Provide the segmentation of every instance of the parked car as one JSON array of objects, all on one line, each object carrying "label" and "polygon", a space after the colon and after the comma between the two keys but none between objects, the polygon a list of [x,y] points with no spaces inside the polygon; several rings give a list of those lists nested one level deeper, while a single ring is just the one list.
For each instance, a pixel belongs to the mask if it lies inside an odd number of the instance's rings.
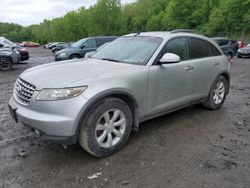
[{"label": "parked car", "polygon": [[[16,54],[17,58],[14,59],[19,59],[20,61],[24,61],[29,59],[29,53],[27,49],[25,48],[24,48],[18,44],[15,43],[11,41],[4,37],[0,37],[0,41],[2,45],[3,44],[5,48],[14,48],[11,50],[14,50],[14,54]],[[15,63],[18,63],[19,61],[14,60]],[[20,53],[15,52],[17,51]]]},{"label": "parked car", "polygon": [[71,45],[68,43],[60,43],[56,45],[55,44],[55,48],[54,46],[51,51],[53,52],[51,53],[55,53],[61,50],[69,47]]},{"label": "parked car", "polygon": [[197,103],[202,103],[204,107],[214,110],[219,109],[223,104],[230,87],[230,63],[217,44],[205,36],[177,31],[170,32],[149,32],[126,35],[115,40],[88,59],[74,60],[69,63],[53,63],[37,66],[23,72],[16,81],[14,93],[9,102],[10,111],[13,118],[33,128],[37,135],[64,144],[73,144],[78,141],[83,148],[92,155],[99,157],[108,156],[118,151],[126,142],[132,130],[138,130],[140,123],[147,120],[179,109]]},{"label": "parked car", "polygon": [[73,44],[69,47],[60,51],[55,54],[55,61],[58,61],[72,59],[76,59],[83,58],[87,52],[94,51],[99,47],[104,44],[108,42],[110,42],[116,39],[118,37],[110,36],[105,36],[101,37],[97,37],[85,38],[78,41]]},{"label": "parked car", "polygon": [[22,46],[25,47],[39,47],[39,45],[40,44],[29,41],[24,41],[23,43],[22,41]]},{"label": "parked car", "polygon": [[95,51],[87,52],[84,57],[86,58],[90,58],[91,57],[97,52],[110,43],[111,42],[108,42],[104,44],[96,49]]},{"label": "parked car", "polygon": [[46,47],[49,49],[51,49],[57,46],[57,45],[64,44],[66,43],[64,42],[54,42],[50,44]]},{"label": "parked car", "polygon": [[19,52],[14,49],[15,48],[6,47],[4,44],[0,43],[0,70],[8,70],[12,68],[13,63],[18,63],[20,60],[20,56]]},{"label": "parked car", "polygon": [[237,52],[237,57],[239,58],[246,57],[250,57],[250,45],[249,43],[246,47],[240,48]]},{"label": "parked car", "polygon": [[239,45],[237,41],[228,39],[223,37],[215,37],[217,38],[213,38],[220,47],[226,56],[230,57],[231,60],[236,54],[239,47]]}]

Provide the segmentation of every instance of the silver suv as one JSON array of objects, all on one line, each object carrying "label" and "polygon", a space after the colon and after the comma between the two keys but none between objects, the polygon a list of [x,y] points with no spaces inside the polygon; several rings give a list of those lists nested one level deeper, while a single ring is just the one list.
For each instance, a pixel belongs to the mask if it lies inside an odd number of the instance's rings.
[{"label": "silver suv", "polygon": [[94,156],[103,157],[113,154],[121,148],[129,137],[131,130],[138,130],[139,124],[144,121],[196,103],[202,103],[206,108],[215,110],[221,107],[229,91],[230,77],[230,65],[220,49],[216,43],[204,36],[183,32],[174,31],[170,32],[150,32],[131,34],[118,38],[94,54],[91,58],[43,65],[31,68],[20,75],[15,84],[14,93],[9,102],[10,112],[14,119],[33,128],[41,137],[59,142],[63,144],[73,144],[78,141],[85,150]]}]

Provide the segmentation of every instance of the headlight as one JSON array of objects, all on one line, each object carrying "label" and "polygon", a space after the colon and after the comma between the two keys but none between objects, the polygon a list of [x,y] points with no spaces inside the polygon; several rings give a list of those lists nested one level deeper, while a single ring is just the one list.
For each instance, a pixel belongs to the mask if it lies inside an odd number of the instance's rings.
[{"label": "headlight", "polygon": [[36,100],[45,101],[59,100],[66,99],[78,96],[84,91],[87,89],[87,86],[83,86],[81,87],[70,88],[54,89],[45,89],[41,90],[41,91],[36,98]]},{"label": "headlight", "polygon": [[67,55],[67,53],[60,53],[59,56],[62,57],[66,57]]}]

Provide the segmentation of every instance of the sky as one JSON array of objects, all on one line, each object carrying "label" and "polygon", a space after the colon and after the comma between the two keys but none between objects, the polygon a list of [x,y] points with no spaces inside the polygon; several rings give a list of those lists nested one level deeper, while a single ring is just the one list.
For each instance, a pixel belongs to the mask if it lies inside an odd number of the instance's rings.
[{"label": "sky", "polygon": [[[1,9],[0,16],[0,22],[5,22],[21,24],[21,25],[26,26],[33,24],[37,24],[41,22],[45,19],[50,19],[62,16],[68,12],[68,11],[75,10],[83,6],[87,8],[97,2],[97,0],[0,0],[0,5]],[[121,0],[121,4],[131,3],[137,0]]]}]

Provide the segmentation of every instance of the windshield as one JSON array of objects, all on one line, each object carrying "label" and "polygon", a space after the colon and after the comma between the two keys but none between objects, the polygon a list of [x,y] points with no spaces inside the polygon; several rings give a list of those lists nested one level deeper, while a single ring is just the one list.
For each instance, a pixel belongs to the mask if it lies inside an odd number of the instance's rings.
[{"label": "windshield", "polygon": [[82,39],[72,44],[72,47],[81,47],[82,45],[86,40],[87,39]]},{"label": "windshield", "polygon": [[147,63],[156,50],[159,46],[161,44],[162,40],[161,38],[153,37],[142,37],[134,36],[132,37],[123,37],[119,38],[112,42],[108,45],[105,46],[94,54],[92,57],[93,58],[107,60],[111,61],[118,62],[133,64],[139,64],[143,65]]}]

